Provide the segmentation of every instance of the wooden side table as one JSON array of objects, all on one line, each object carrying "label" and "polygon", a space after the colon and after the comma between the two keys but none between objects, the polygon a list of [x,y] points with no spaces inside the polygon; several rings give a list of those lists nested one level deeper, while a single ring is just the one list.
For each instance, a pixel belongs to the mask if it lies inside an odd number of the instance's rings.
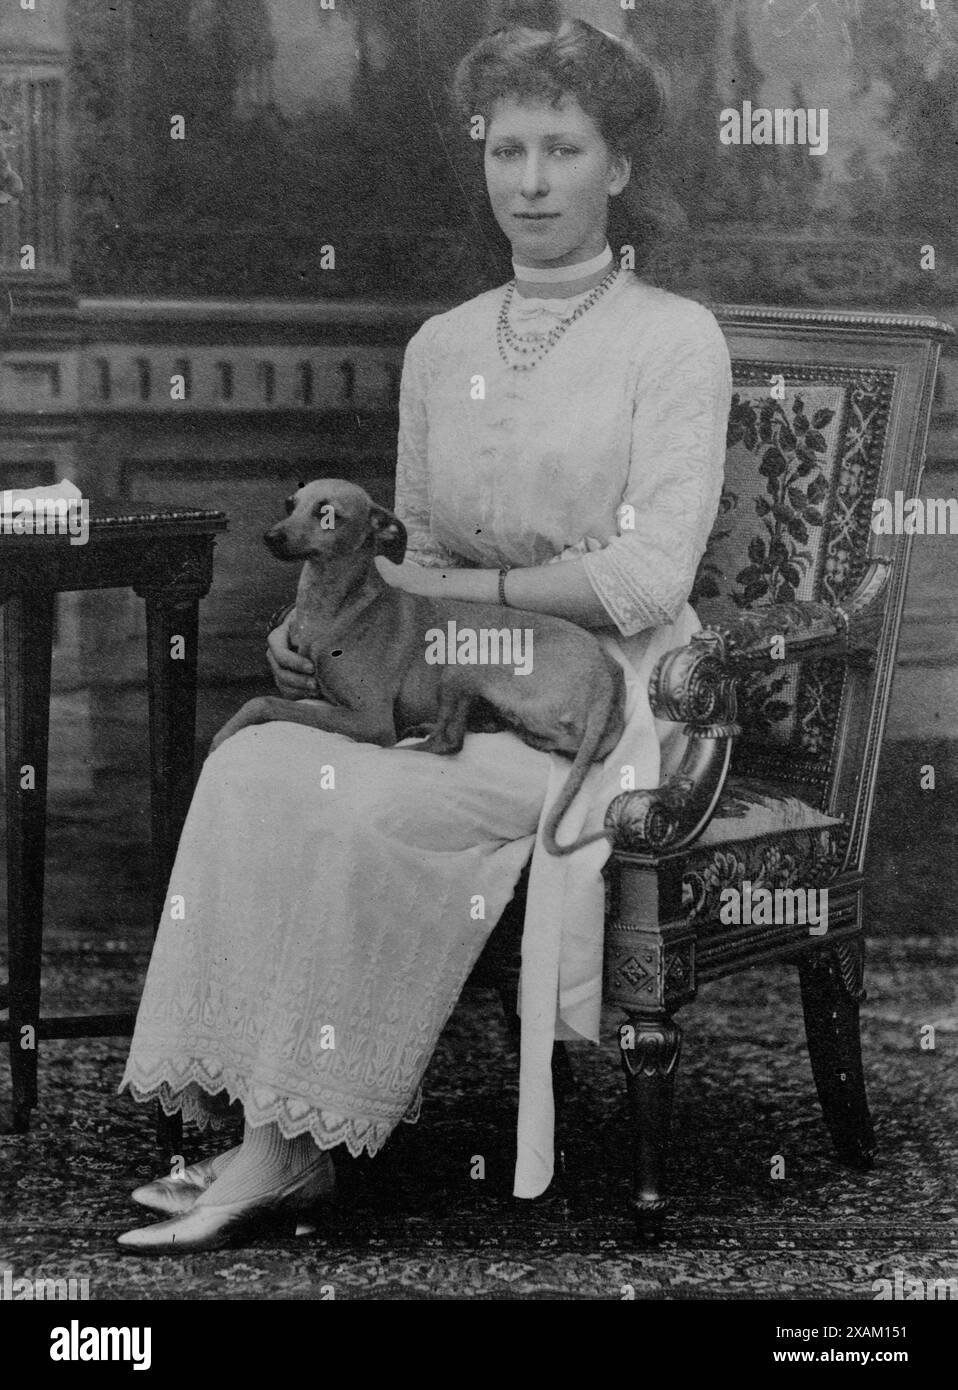
[{"label": "wooden side table", "polygon": [[[146,603],[151,769],[152,874],[154,921],[159,923],[179,836],[193,790],[199,599],[210,590],[215,536],[227,528],[224,512],[91,499],[88,543],[71,545],[69,535],[0,535],[0,602],[4,607],[4,669],[9,985],[0,985],[0,1010],[9,1010],[9,1021],[0,1020],[0,1037],[9,1043],[12,1078],[12,1131],[26,1133],[37,1098],[39,1040],[131,1034],[133,1013],[41,1018],[40,1003],[49,717],[54,599],[58,592],[130,586]],[[35,771],[34,789],[21,789],[21,768],[29,763]],[[184,638],[184,659],[171,659],[173,637]]]}]

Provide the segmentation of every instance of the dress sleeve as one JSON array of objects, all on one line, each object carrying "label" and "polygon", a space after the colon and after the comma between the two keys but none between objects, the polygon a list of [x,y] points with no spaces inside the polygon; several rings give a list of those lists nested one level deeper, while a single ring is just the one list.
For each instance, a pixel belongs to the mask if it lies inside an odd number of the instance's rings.
[{"label": "dress sleeve", "polygon": [[607,545],[584,556],[583,563],[594,590],[620,632],[626,636],[675,621],[687,600],[717,512],[723,481],[727,423],[731,397],[731,368],[725,339],[714,316],[696,304],[640,370],[634,401],[629,475],[618,512],[618,533]]},{"label": "dress sleeve", "polygon": [[406,558],[426,567],[451,568],[461,566],[461,560],[432,537],[430,522],[431,513],[427,447],[428,428],[426,398],[430,367],[431,321],[427,321],[409,342],[405,353],[400,388],[398,445],[394,510],[407,529]]}]

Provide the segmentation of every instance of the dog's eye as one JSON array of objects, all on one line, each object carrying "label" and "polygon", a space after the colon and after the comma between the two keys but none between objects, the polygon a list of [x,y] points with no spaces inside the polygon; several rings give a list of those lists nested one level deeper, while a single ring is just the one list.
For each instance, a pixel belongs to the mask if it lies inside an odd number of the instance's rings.
[{"label": "dog's eye", "polygon": [[295,498],[291,496],[285,499],[285,511],[287,515],[291,515],[295,508]]}]

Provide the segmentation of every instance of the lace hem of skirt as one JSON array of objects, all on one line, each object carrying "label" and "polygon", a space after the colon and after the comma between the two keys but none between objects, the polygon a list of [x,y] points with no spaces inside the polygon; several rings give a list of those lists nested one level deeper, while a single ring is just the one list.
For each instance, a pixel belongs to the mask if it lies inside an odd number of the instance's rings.
[{"label": "lace hem of skirt", "polygon": [[[214,1076],[200,1063],[193,1063],[185,1075],[167,1076],[142,1083],[128,1077],[120,1084],[119,1092],[128,1087],[133,1099],[142,1103],[158,1100],[167,1116],[181,1111],[184,1120],[192,1122],[201,1130],[219,1126],[228,1107],[238,1102],[242,1105],[246,1122],[254,1129],[271,1122],[276,1124],[285,1139],[294,1139],[308,1132],[322,1151],[344,1144],[353,1158],[367,1152],[371,1158],[382,1148],[397,1123],[397,1117],[375,1119],[345,1116],[278,1093],[258,1085],[251,1089],[243,1078],[224,1070]],[[407,1123],[417,1123],[421,1114],[422,1091],[419,1087],[408,1109],[398,1118]]]}]

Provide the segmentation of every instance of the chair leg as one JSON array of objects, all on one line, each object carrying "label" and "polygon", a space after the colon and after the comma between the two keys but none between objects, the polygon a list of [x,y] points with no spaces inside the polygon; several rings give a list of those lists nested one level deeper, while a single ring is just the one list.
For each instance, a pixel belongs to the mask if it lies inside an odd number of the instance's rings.
[{"label": "chair leg", "polygon": [[631,1203],[640,1239],[653,1242],[660,1238],[668,1204],[664,1194],[675,1077],[681,1048],[681,1029],[665,1011],[652,1015],[631,1015],[619,1031],[620,1048],[626,1079],[633,1129],[633,1178]]},{"label": "chair leg", "polygon": [[814,1077],[825,1121],[841,1160],[863,1171],[872,1166],[875,1146],[874,1133],[866,1095],[862,1064],[858,1007],[865,996],[862,987],[863,943],[860,937],[838,942],[835,946],[808,955],[798,963],[807,1042]]}]

